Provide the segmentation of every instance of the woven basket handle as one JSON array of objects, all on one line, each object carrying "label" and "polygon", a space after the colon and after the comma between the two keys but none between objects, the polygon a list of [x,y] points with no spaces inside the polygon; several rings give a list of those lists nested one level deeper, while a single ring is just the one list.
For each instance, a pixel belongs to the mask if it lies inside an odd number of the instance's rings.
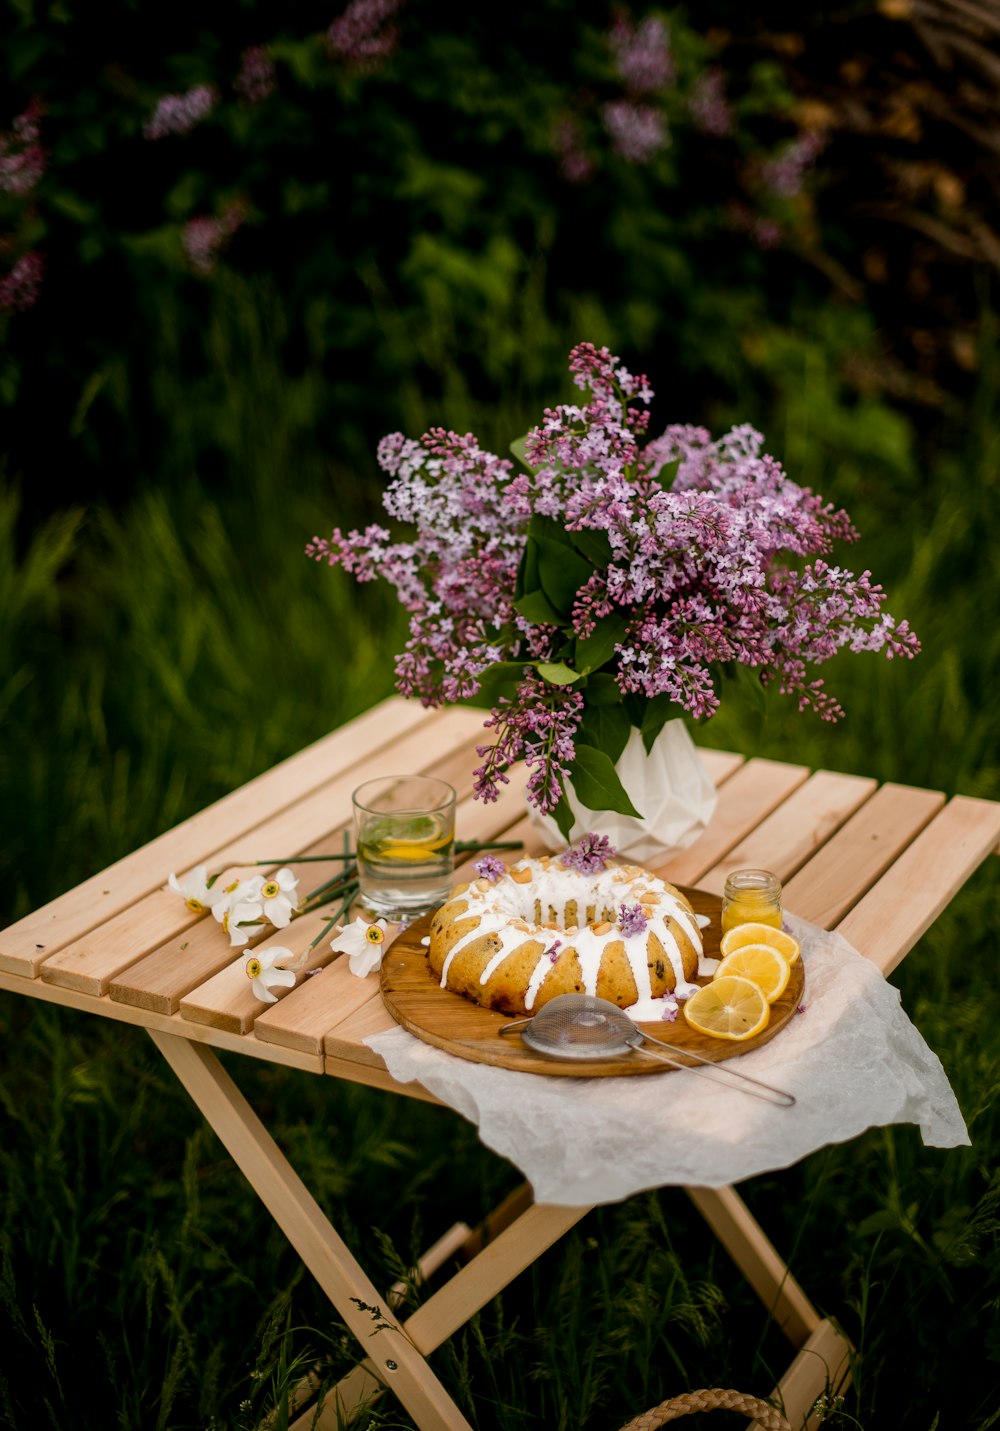
[{"label": "woven basket handle", "polygon": [[693,1413],[718,1409],[732,1410],[754,1417],[763,1431],[790,1431],[789,1423],[776,1408],[754,1397],[731,1390],[715,1388],[684,1393],[665,1402],[630,1421],[621,1431],[654,1431],[668,1422]]}]

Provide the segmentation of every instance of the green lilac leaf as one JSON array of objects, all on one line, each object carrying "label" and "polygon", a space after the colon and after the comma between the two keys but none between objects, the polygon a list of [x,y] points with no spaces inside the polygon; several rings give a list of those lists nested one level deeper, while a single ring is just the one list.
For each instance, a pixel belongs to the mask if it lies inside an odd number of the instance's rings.
[{"label": "green lilac leaf", "polygon": [[631,726],[620,704],[598,705],[586,708],[579,727],[579,736],[582,743],[602,751],[614,762],[618,760],[628,741],[631,730]]},{"label": "green lilac leaf", "polygon": [[683,715],[684,710],[664,694],[649,699],[640,728],[645,750],[649,753],[667,721]]},{"label": "green lilac leaf", "polygon": [[558,828],[563,837],[568,843],[574,822],[574,814],[564,794],[549,813],[555,821]]},{"label": "green lilac leaf", "polygon": [[509,450],[527,471],[533,474],[537,469],[531,466],[526,455],[526,441],[527,433],[511,442],[509,446]]},{"label": "green lilac leaf", "polygon": [[473,707],[490,708],[494,707],[502,696],[513,700],[524,677],[526,662],[497,662],[487,668],[480,677],[479,689],[475,695],[465,698],[462,703]]},{"label": "green lilac leaf", "polygon": [[621,707],[622,694],[615,678],[611,673],[596,672],[587,676],[584,692],[585,701],[588,707],[613,705]]},{"label": "green lilac leaf", "polygon": [[626,618],[618,613],[612,613],[597,623],[591,636],[577,640],[575,658],[580,671],[594,671],[606,664],[614,655],[616,645],[624,639],[628,626]]},{"label": "green lilac leaf", "polygon": [[610,565],[613,553],[610,540],[605,532],[583,529],[568,533],[573,546],[584,555],[595,569],[604,570]]},{"label": "green lilac leaf", "polygon": [[515,585],[515,602],[527,593],[537,591],[540,586],[540,582],[538,570],[538,553],[537,544],[529,533],[518,569]]},{"label": "green lilac leaf", "polygon": [[514,603],[515,609],[529,621],[535,624],[560,625],[563,619],[542,590],[536,589],[529,592]]},{"label": "green lilac leaf", "polygon": [[740,700],[746,703],[750,710],[763,719],[767,714],[767,692],[761,683],[759,672],[738,663],[735,668],[735,679]]},{"label": "green lilac leaf", "polygon": [[680,464],[680,457],[668,463],[664,464],[655,479],[664,490],[670,490],[673,486]]},{"label": "green lilac leaf", "polygon": [[637,692],[627,692],[622,695],[621,704],[632,726],[641,731],[645,717],[649,698]]},{"label": "green lilac leaf", "polygon": [[569,685],[579,679],[580,673],[563,663],[540,663],[537,666],[538,673],[546,682],[559,686]]},{"label": "green lilac leaf", "polygon": [[573,545],[572,536],[561,523],[550,517],[536,513],[529,518],[528,531],[529,539],[545,539],[571,549]]},{"label": "green lilac leaf", "polygon": [[592,566],[572,548],[542,537],[535,539],[538,547],[538,566],[541,588],[552,604],[561,614],[565,620],[569,619],[580,588],[588,581],[592,573]]},{"label": "green lilac leaf", "polygon": [[632,803],[619,778],[610,758],[602,751],[590,746],[578,744],[570,775],[574,789],[580,801],[592,810],[612,810],[618,813],[642,818],[640,813]]}]

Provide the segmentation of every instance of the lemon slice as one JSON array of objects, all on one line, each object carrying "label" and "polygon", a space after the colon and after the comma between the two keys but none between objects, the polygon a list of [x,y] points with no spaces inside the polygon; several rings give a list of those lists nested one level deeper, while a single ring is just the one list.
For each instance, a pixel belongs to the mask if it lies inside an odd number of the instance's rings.
[{"label": "lemon slice", "polygon": [[682,1006],[686,1020],[695,1029],[711,1036],[736,1041],[746,1040],[763,1030],[769,1022],[770,1007],[760,988],[749,979],[734,975],[726,975],[715,979],[692,995]]},{"label": "lemon slice", "polygon": [[435,840],[428,840],[424,842],[417,842],[392,838],[387,838],[383,841],[379,852],[382,858],[388,860],[417,861],[426,859],[429,855],[445,848],[450,842],[449,837],[443,836]]},{"label": "lemon slice", "polygon": [[775,949],[762,943],[743,945],[726,956],[719,965],[714,978],[735,975],[748,979],[759,987],[769,1004],[774,1002],[784,991],[790,979],[791,967],[787,959]]},{"label": "lemon slice", "polygon": [[759,944],[767,945],[778,952],[791,964],[799,957],[800,945],[792,936],[784,931],[759,922],[753,922],[736,926],[724,934],[720,944],[720,952],[724,957],[744,946]]}]

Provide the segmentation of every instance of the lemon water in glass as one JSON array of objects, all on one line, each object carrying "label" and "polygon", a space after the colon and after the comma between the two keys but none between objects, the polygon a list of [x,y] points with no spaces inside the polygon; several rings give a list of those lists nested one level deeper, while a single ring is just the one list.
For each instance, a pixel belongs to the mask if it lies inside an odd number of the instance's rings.
[{"label": "lemon water in glass", "polygon": [[353,793],[359,885],[363,902],[378,915],[391,919],[411,919],[440,905],[449,895],[454,862],[455,790],[443,780],[421,776],[397,776],[368,781]]}]

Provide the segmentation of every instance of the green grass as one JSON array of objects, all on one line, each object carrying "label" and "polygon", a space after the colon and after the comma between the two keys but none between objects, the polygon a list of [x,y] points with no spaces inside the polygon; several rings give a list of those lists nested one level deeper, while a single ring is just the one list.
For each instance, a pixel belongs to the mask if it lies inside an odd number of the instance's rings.
[{"label": "green grass", "polygon": [[[303,542],[332,519],[367,519],[371,499],[331,487],[320,461],[300,463],[301,436],[283,424],[262,380],[243,395],[231,384],[232,423],[247,430],[243,469],[227,483],[201,485],[173,470],[146,484],[127,508],[61,513],[31,536],[18,535],[14,492],[0,501],[0,666],[3,922],[19,916],[387,694],[404,623],[377,585],[359,590],[301,557]],[[262,1427],[304,1365],[335,1378],[350,1365],[355,1349],[290,1250],[140,1031],[0,996],[2,1139],[0,1150],[1,1425],[81,1429]],[[987,863],[895,975],[905,1006],[945,1065],[974,1136],[971,1150],[925,1150],[912,1128],[878,1130],[744,1185],[746,1199],[823,1312],[840,1320],[860,1351],[854,1387],[834,1425],[983,1431],[1000,1420],[999,1024],[996,961],[1000,860]],[[834,381],[781,356],[785,440],[811,463],[810,481],[851,510],[864,536],[851,564],[871,566],[925,642],[914,664],[848,657],[830,671],[849,718],[828,727],[772,702],[765,722],[733,704],[699,734],[711,744],[992,798],[998,797],[998,431],[985,407],[939,444],[929,466],[882,412],[872,460]],[[766,1393],[790,1356],[680,1190],[665,1190],[595,1212],[431,1359],[476,1428],[613,1428],[670,1393],[710,1384]],[[316,1196],[382,1286],[455,1220],[482,1216],[517,1180],[450,1112],[236,1058],[226,1062]],[[360,1424],[393,1427],[412,1424],[387,1401]]]}]

